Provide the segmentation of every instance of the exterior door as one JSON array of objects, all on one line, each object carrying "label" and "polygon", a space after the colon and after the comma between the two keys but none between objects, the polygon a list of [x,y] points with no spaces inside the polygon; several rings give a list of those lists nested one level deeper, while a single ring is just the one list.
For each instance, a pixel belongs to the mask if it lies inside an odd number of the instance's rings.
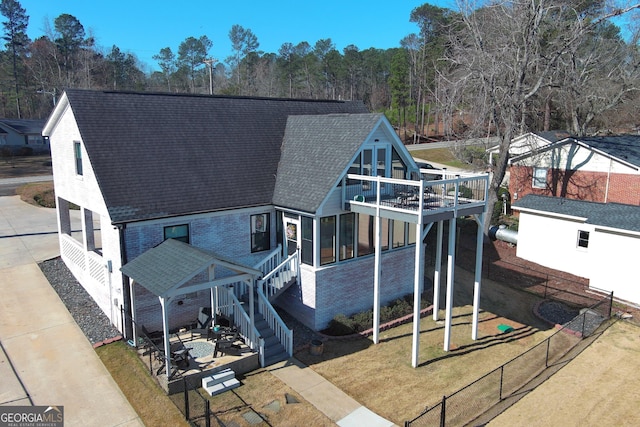
[{"label": "exterior door", "polygon": [[295,219],[284,217],[284,227],[285,237],[287,252],[287,256],[294,254],[300,247],[300,232],[301,234],[300,225],[300,221],[297,219]]}]

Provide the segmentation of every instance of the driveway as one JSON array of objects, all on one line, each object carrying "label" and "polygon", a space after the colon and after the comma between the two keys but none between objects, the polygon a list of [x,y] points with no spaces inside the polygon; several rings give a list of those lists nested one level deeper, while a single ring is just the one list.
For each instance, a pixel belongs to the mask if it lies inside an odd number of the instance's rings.
[{"label": "driveway", "polygon": [[[18,196],[0,197],[0,317],[0,406],[29,405],[64,406],[64,426],[142,426],[143,424],[98,357],[96,353],[38,267],[37,262],[59,256],[56,210],[37,207],[22,202]],[[0,179],[0,187],[8,184]]]}]

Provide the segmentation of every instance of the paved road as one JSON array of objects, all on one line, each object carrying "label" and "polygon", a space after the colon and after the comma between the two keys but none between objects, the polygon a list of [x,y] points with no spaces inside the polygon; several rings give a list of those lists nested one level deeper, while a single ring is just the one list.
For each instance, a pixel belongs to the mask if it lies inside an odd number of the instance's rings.
[{"label": "paved road", "polygon": [[0,179],[0,196],[11,196],[15,195],[15,191],[18,187],[27,183],[53,181],[53,175],[40,175],[36,176],[15,178],[8,178]]}]

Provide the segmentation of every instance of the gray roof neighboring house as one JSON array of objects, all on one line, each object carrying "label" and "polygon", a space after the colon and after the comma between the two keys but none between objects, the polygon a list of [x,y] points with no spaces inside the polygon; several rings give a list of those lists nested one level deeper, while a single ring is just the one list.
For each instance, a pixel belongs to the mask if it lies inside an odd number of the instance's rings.
[{"label": "gray roof neighboring house", "polygon": [[[67,100],[72,110],[87,153],[113,222],[119,223],[272,204],[287,120],[290,116],[338,113],[368,113],[362,102],[327,101],[165,94],[136,93],[78,90],[67,90],[60,102]],[[296,162],[310,159],[287,160],[289,168],[301,167]],[[325,147],[317,147],[317,153],[326,154],[330,151]],[[51,117],[45,132],[51,132],[53,126]],[[296,206],[304,210],[313,209],[308,206]]]},{"label": "gray roof neighboring house", "polygon": [[275,190],[273,199],[274,204],[308,212],[315,212],[329,192],[349,167],[351,160],[356,154],[361,145],[375,129],[382,119],[383,114],[330,114],[328,115],[302,116],[289,117],[284,138],[282,155],[278,169]]},{"label": "gray roof neighboring house", "polygon": [[41,135],[43,128],[45,124],[46,120],[42,119],[10,119],[0,118],[0,126],[9,128],[19,134],[26,135]]},{"label": "gray roof neighboring house", "polygon": [[606,156],[617,160],[639,170],[640,170],[640,135],[617,135],[613,136],[589,137],[569,137],[524,153],[509,160],[510,164],[539,153],[554,149],[560,146],[572,143],[578,144],[583,147],[600,153]]},{"label": "gray roof neighboring house", "polygon": [[550,213],[566,217],[583,220],[585,223],[608,228],[630,231],[640,233],[640,206],[630,205],[615,203],[601,203],[529,194],[512,205],[513,209],[521,211],[531,211],[543,213]]}]

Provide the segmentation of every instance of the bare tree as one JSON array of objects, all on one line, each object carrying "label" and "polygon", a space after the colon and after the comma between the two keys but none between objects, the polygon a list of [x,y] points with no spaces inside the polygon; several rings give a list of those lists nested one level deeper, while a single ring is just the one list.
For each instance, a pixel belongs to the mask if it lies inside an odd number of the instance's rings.
[{"label": "bare tree", "polygon": [[[497,194],[506,170],[509,147],[512,138],[526,129],[527,117],[536,95],[554,80],[554,74],[560,62],[587,37],[590,31],[606,19],[635,8],[639,5],[607,12],[605,8],[595,7],[589,10],[580,10],[569,2],[562,3],[556,0],[513,0],[506,2],[491,2],[480,8],[465,0],[458,3],[460,13],[450,40],[450,50],[446,56],[455,72],[447,76],[448,86],[447,90],[450,113],[458,107],[468,112],[463,123],[453,124],[454,131],[475,136],[486,135],[489,130],[500,138],[500,155],[493,171],[488,202],[491,209],[498,199]],[[485,233],[490,225],[487,220]]]}]

